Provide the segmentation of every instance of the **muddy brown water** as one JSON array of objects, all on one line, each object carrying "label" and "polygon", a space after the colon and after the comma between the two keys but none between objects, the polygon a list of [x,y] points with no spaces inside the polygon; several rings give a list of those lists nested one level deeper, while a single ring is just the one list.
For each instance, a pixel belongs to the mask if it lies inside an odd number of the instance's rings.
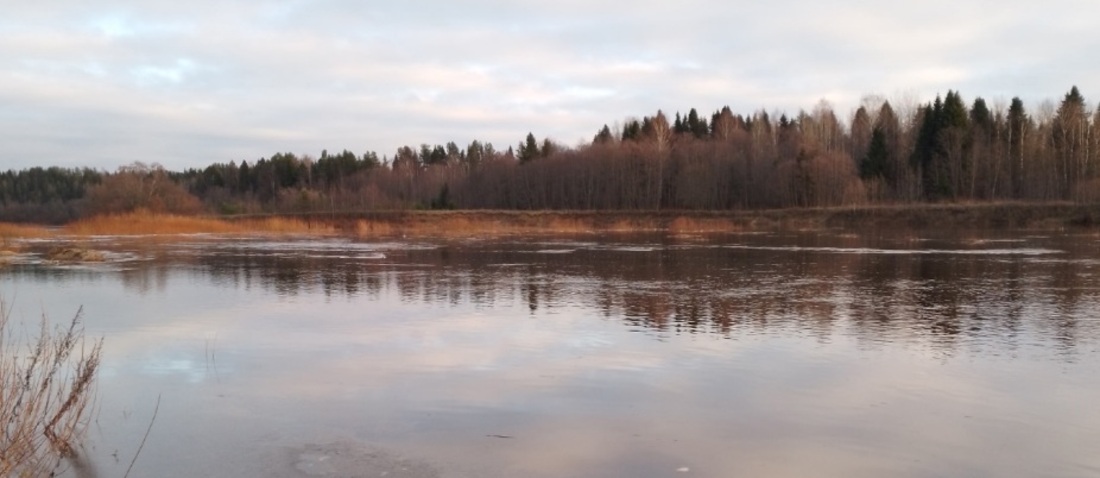
[{"label": "muddy brown water", "polygon": [[61,322],[83,305],[87,333],[105,340],[94,420],[85,447],[81,476],[123,476],[151,422],[152,428],[130,476],[398,477],[1061,476],[1100,476],[1100,265],[1100,237],[1086,233],[898,233],[878,231],[651,237],[512,238],[491,240],[362,242],[345,239],[193,237],[152,245],[140,240],[104,237],[81,244],[107,253],[103,264],[69,264],[41,260],[34,252],[57,244],[32,244],[0,272],[0,288],[18,320],[33,323],[42,311]]}]

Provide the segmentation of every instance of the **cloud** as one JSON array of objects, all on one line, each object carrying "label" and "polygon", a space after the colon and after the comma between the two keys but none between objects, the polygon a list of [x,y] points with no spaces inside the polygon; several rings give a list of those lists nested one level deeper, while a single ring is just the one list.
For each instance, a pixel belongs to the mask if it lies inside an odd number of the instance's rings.
[{"label": "cloud", "polygon": [[160,162],[172,168],[199,167],[215,161],[254,159],[280,150],[316,154],[323,148],[388,153],[405,144],[489,141],[502,148],[519,141],[529,131],[568,143],[591,137],[600,126],[632,116],[697,108],[705,113],[729,104],[737,112],[809,109],[824,97],[845,117],[865,93],[914,92],[922,101],[952,88],[968,96],[1021,97],[1030,103],[1060,95],[1075,83],[1086,93],[1098,91],[1096,67],[1079,53],[1100,45],[1090,21],[1100,8],[1091,2],[1065,1],[1052,6],[1023,2],[935,2],[888,4],[858,0],[825,3],[794,0],[740,5],[714,1],[634,2],[628,8],[617,2],[511,2],[483,0],[459,3],[407,2],[380,5],[346,1],[306,2],[289,1],[255,4],[144,2],[56,2],[17,9],[0,20],[0,138],[6,146],[0,159],[11,168],[56,164],[110,169],[132,161]]}]

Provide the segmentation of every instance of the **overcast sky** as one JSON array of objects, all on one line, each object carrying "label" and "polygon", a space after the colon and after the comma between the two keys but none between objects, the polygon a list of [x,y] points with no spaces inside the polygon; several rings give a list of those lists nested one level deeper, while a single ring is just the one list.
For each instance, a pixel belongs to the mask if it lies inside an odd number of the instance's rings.
[{"label": "overcast sky", "polygon": [[1093,0],[1018,1],[772,0],[765,2],[709,1],[498,0],[458,1],[170,1],[0,0],[0,170],[41,165],[84,166],[110,170],[138,160],[177,169],[265,157],[282,150],[317,156],[322,149],[388,154],[405,144],[490,141],[501,150],[520,141],[529,132],[570,145],[590,139],[602,125],[663,110],[670,114],[694,107],[707,114],[727,104],[737,113],[810,110],[823,98],[846,120],[865,94],[925,101],[949,89],[959,90],[968,102],[981,95],[992,103],[1019,95],[1030,108],[1045,99],[1057,100],[1076,84],[1092,106],[1100,93],[1100,26],[1100,2]]}]

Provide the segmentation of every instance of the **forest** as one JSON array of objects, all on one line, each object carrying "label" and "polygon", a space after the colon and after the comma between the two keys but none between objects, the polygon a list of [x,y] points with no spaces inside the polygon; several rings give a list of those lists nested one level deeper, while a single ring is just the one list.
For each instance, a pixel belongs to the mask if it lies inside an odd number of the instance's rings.
[{"label": "forest", "polygon": [[212,164],[202,169],[171,172],[154,163],[136,163],[111,172],[90,169],[34,168],[0,173],[0,222],[63,223],[87,216],[140,210],[178,214],[273,214],[419,209],[581,210],[735,210],[955,202],[1018,201],[1100,202],[1100,109],[1092,111],[1075,85],[1059,102],[1046,101],[1030,112],[1018,97],[1005,104],[990,104],[980,97],[968,102],[955,90],[929,103],[893,104],[879,96],[868,96],[844,122],[825,101],[791,116],[759,111],[743,116],[724,106],[706,117],[693,108],[685,114],[661,112],[599,128],[590,142],[570,147],[530,133],[517,144],[501,148],[476,140],[461,148],[458,144],[405,146],[390,154],[321,151],[318,156],[286,152],[263,158]]}]

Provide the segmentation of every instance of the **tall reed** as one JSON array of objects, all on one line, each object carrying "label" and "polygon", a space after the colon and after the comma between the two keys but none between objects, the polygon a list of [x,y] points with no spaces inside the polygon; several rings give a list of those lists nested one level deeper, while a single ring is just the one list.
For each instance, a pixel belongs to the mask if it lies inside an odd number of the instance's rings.
[{"label": "tall reed", "polygon": [[82,311],[77,312],[67,326],[51,327],[43,315],[37,337],[14,331],[10,321],[11,309],[0,299],[0,434],[0,477],[28,477],[51,476],[56,473],[65,459],[76,459],[80,444],[90,420],[96,374],[99,365],[102,340],[86,342],[81,324]]},{"label": "tall reed", "polygon": [[291,217],[266,217],[225,219],[216,217],[188,216],[152,213],[145,211],[138,211],[129,213],[95,216],[79,220],[64,227],[63,233],[75,235],[170,235],[204,233],[227,234],[268,233],[275,234],[323,234],[335,232],[333,228],[329,225]]}]

